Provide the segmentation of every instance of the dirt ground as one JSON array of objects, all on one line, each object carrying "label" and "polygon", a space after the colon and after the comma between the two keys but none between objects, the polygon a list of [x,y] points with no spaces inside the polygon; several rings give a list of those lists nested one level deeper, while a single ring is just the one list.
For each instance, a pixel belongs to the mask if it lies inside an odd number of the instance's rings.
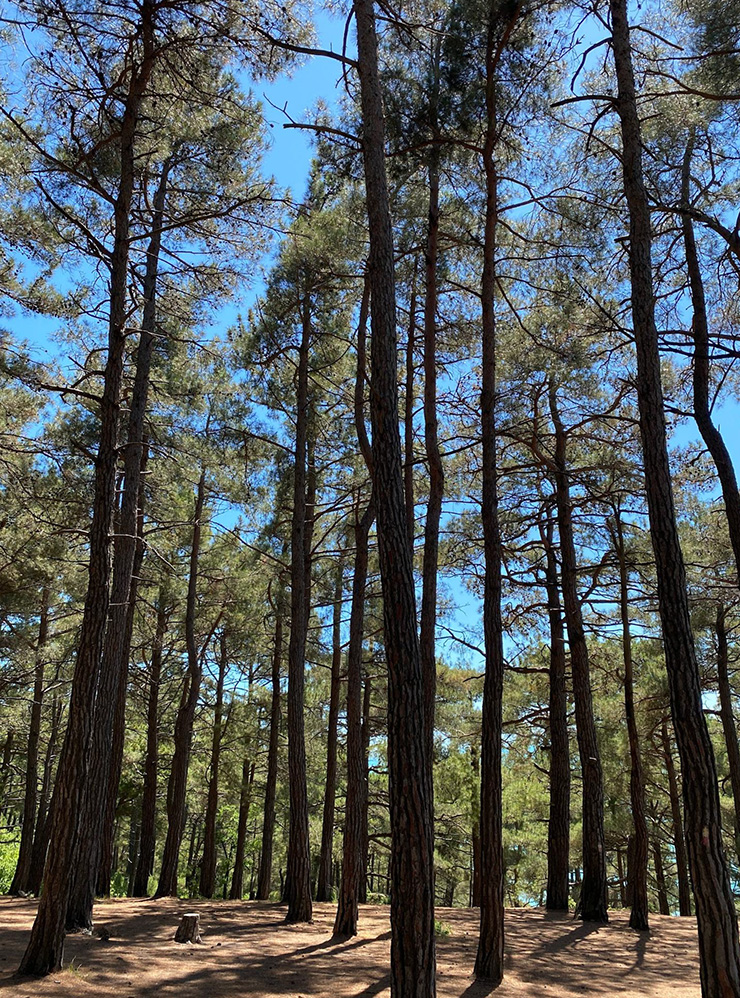
[{"label": "dirt ground", "polygon": [[[33,901],[2,898],[0,902],[0,998],[33,998],[37,996],[156,996],[160,998],[239,998],[279,996],[283,998],[388,998],[390,992],[388,970],[390,937],[387,907],[369,906],[360,909],[360,934],[348,942],[335,944],[330,941],[334,906],[315,904],[313,925],[284,926],[284,909],[275,904],[252,902],[190,902],[174,900],[112,900],[95,906],[96,927],[107,926],[111,939],[68,936],[64,970],[41,980],[12,978],[27,940],[35,908]],[[624,913],[613,913],[610,925],[597,927],[539,910],[508,910],[506,980],[495,993],[497,998],[563,998],[574,995],[667,998],[699,998],[696,928],[694,919],[651,915],[651,935],[632,933]],[[450,932],[438,940],[438,998],[485,998],[492,990],[472,978],[477,934],[476,912],[441,908],[436,915]],[[199,911],[203,944],[178,944],[172,940],[182,912]]]}]

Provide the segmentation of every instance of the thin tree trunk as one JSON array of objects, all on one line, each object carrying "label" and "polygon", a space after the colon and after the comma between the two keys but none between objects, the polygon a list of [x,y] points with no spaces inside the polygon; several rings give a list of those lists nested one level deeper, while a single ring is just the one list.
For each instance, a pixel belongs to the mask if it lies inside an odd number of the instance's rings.
[{"label": "thin tree trunk", "polygon": [[717,654],[718,687],[720,702],[720,713],[727,752],[734,807],[734,836],[737,855],[740,860],[740,747],[738,743],[737,728],[733,709],[728,670],[728,644],[725,623],[725,611],[723,606],[718,606],[716,618]]},{"label": "thin tree trunk", "polygon": [[676,522],[667,447],[657,327],[655,322],[651,251],[652,244],[650,208],[642,171],[642,143],[636,97],[626,0],[611,0],[612,40],[618,87],[616,106],[621,121],[623,178],[630,223],[629,258],[631,279],[633,323],[637,357],[637,391],[651,538],[655,557],[659,606],[673,718],[682,769],[687,848],[694,894],[699,938],[701,986],[704,998],[723,998],[728,995],[740,996],[740,946],[736,912],[722,841],[721,817],[715,760],[702,705],[700,679],[690,619],[685,570]]},{"label": "thin tree trunk", "polygon": [[629,607],[629,577],[620,511],[615,509],[615,518],[612,530],[612,540],[618,563],[620,580],[620,611],[622,626],[622,640],[624,671],[624,697],[630,756],[630,797],[634,831],[628,852],[628,874],[631,908],[630,927],[640,931],[648,931],[648,899],[647,888],[649,841],[645,810],[645,795],[638,729],[635,715],[633,665]]},{"label": "thin tree trunk", "polygon": [[653,860],[655,872],[659,909],[660,915],[670,915],[670,911],[663,864],[661,848],[659,841],[655,839],[652,846],[653,852]]},{"label": "thin tree trunk", "polygon": [[371,411],[373,435],[373,475],[377,509],[380,570],[383,593],[385,648],[388,673],[388,754],[391,842],[391,998],[432,998],[435,993],[435,968],[432,773],[423,720],[424,692],[417,626],[413,564],[408,541],[408,513],[404,496],[398,410],[394,249],[385,164],[384,113],[380,80],[373,0],[356,0],[354,9],[357,31],[365,181],[370,243],[368,266],[372,305]]},{"label": "thin tree trunk", "polygon": [[29,893],[38,789],[38,759],[44,689],[44,678],[46,647],[48,638],[50,593],[48,587],[44,587],[42,592],[38,634],[35,653],[34,686],[30,717],[24,792],[23,819],[18,859],[9,894]]},{"label": "thin tree trunk", "polygon": [[41,887],[51,826],[51,810],[50,799],[53,783],[53,760],[59,737],[63,707],[62,701],[54,693],[52,701],[50,734],[46,749],[41,790],[36,821],[29,878],[29,893],[38,895]]},{"label": "thin tree trunk", "polygon": [[241,900],[243,893],[243,881],[245,850],[247,829],[255,769],[255,762],[250,760],[250,756],[248,752],[243,761],[236,849],[234,867],[229,895],[230,900]]},{"label": "thin tree trunk", "polygon": [[279,592],[275,607],[276,614],[271,683],[272,687],[269,742],[260,863],[256,896],[258,900],[267,900],[270,894],[272,870],[272,859],[275,819],[275,805],[277,781],[280,721],[280,703],[281,699],[280,682],[280,671],[283,643],[283,621],[282,592]]},{"label": "thin tree trunk", "polygon": [[334,599],[332,627],[332,654],[330,698],[327,737],[327,752],[321,849],[317,879],[316,901],[329,901],[332,897],[333,847],[337,770],[337,739],[341,684],[341,625],[343,586],[344,558],[342,553],[338,559]]},{"label": "thin tree trunk", "polygon": [[166,632],[169,612],[164,586],[159,591],[156,626],[152,650],[149,678],[149,691],[147,709],[147,738],[142,795],[142,819],[139,852],[132,893],[135,898],[147,896],[149,878],[154,868],[156,837],[156,811],[159,739],[159,696],[161,677],[164,637]]},{"label": "thin tree trunk", "polygon": [[50,841],[44,874],[44,887],[30,938],[18,971],[20,975],[43,975],[61,968],[67,909],[74,871],[84,796],[92,774],[102,763],[91,755],[95,708],[109,603],[110,559],[110,536],[114,509],[120,402],[124,360],[128,278],[130,213],[135,179],[135,142],[142,100],[154,65],[154,4],[142,4],[139,30],[143,52],[139,65],[131,67],[118,144],[120,172],[113,212],[114,239],[111,258],[108,347],[100,406],[100,434],[95,469],[93,506],[89,537],[88,584],[75,666],[66,732],[54,792]]},{"label": "thin tree trunk", "polygon": [[478,785],[480,772],[479,753],[477,746],[471,744],[471,767],[475,776],[473,794],[474,798],[471,804],[473,818],[471,834],[472,840],[472,864],[471,907],[480,907],[481,887],[481,855],[480,832],[480,793]]},{"label": "thin tree trunk", "polygon": [[561,611],[557,561],[553,543],[553,519],[548,508],[547,523],[540,528],[545,549],[546,565],[545,569],[550,637],[549,700],[548,718],[549,722],[550,756],[549,790],[550,796],[548,829],[546,909],[567,911],[569,902],[570,788],[570,746],[567,709],[565,636]]},{"label": "thin tree trunk", "polygon": [[310,922],[312,918],[310,883],[310,855],[304,717],[305,653],[309,614],[307,587],[307,552],[310,542],[307,538],[307,451],[310,403],[308,393],[311,318],[307,299],[302,306],[302,332],[299,352],[292,524],[291,531],[291,621],[288,656],[288,683],[287,706],[289,787],[290,810],[287,867],[283,899],[288,905],[286,922]]},{"label": "thin tree trunk", "polygon": [[361,869],[358,893],[358,900],[360,904],[367,903],[367,872],[369,848],[369,792],[370,778],[369,749],[371,729],[370,723],[372,683],[371,677],[365,673],[363,690],[362,731],[363,772],[361,811],[361,845],[360,849]]},{"label": "thin tree trunk", "polygon": [[418,260],[415,256],[413,268],[409,309],[409,322],[406,349],[406,373],[404,399],[404,489],[408,530],[408,542],[413,556],[415,532],[414,463],[414,448],[415,364],[414,359],[417,323],[417,282]]},{"label": "thin tree trunk", "polygon": [[201,527],[205,498],[205,469],[203,469],[198,482],[193,521],[193,526],[185,620],[186,649],[188,666],[175,725],[174,738],[174,747],[167,792],[167,815],[168,825],[158,885],[154,897],[177,896],[179,853],[185,826],[186,810],[187,779],[193,735],[193,726],[202,677],[202,663],[196,643],[195,624],[198,583],[198,566],[201,542]]},{"label": "thin tree trunk", "polygon": [[692,912],[688,860],[683,824],[681,798],[671,744],[666,721],[664,717],[661,727],[661,740],[663,748],[664,762],[668,779],[670,804],[672,816],[674,844],[677,870],[677,878],[679,890],[679,916],[690,916]]},{"label": "thin tree trunk", "polygon": [[567,464],[565,431],[558,412],[555,386],[551,383],[549,391],[551,417],[555,431],[555,448],[554,471],[561,555],[563,601],[572,669],[577,738],[582,772],[583,826],[583,880],[576,913],[583,921],[607,922],[607,886],[603,815],[603,780],[593,708],[589,658],[577,585],[578,577]]},{"label": "thin tree trunk", "polygon": [[346,939],[357,934],[358,909],[364,866],[362,854],[363,846],[363,814],[367,806],[366,779],[362,725],[362,656],[365,590],[367,580],[369,531],[374,518],[374,506],[372,498],[364,513],[355,523],[355,554],[347,670],[347,783],[344,826],[341,884],[333,933],[335,938]]},{"label": "thin tree trunk", "polygon": [[212,898],[215,892],[216,882],[216,823],[219,800],[219,772],[221,748],[223,733],[223,705],[225,680],[228,663],[226,630],[222,630],[219,637],[219,658],[211,752],[210,773],[204,829],[203,855],[201,865],[199,892],[202,897]]},{"label": "thin tree trunk", "polygon": [[437,584],[440,524],[444,491],[444,472],[438,436],[437,399],[437,329],[439,230],[440,145],[435,141],[439,138],[438,115],[440,40],[438,36],[433,43],[431,74],[432,79],[428,99],[433,143],[428,154],[427,175],[429,190],[427,234],[425,257],[424,346],[424,404],[425,447],[429,473],[429,493],[424,531],[424,546],[422,570],[422,593],[420,615],[420,649],[425,688],[425,722],[427,727],[428,751],[433,758],[436,685],[436,658],[435,645],[437,614]]}]

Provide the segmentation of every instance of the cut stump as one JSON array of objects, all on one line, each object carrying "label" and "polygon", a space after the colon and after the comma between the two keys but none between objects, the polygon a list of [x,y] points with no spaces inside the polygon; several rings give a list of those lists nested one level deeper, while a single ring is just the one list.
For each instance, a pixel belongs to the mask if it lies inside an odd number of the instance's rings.
[{"label": "cut stump", "polygon": [[189,942],[198,943],[202,942],[199,930],[199,919],[200,917],[198,913],[185,913],[182,917],[180,924],[175,934],[174,939],[176,942],[183,943]]}]

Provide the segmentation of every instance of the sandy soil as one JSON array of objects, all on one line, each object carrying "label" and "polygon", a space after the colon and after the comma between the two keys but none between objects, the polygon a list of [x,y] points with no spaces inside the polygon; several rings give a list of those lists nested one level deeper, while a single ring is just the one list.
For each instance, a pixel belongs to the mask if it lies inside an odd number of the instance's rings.
[{"label": "sandy soil", "polygon": [[[107,943],[96,937],[70,936],[65,949],[65,970],[40,980],[13,978],[29,933],[35,906],[31,901],[4,898],[0,900],[0,998],[31,998],[35,996],[157,996],[161,998],[239,998],[278,996],[285,998],[389,998],[389,937],[388,908],[369,906],[361,910],[359,935],[347,943],[333,944],[330,940],[334,909],[330,904],[316,904],[311,926],[283,926],[284,909],[277,905],[252,902],[189,902],[173,900],[115,900],[96,905],[96,927],[106,926],[111,934]],[[630,931],[624,914],[615,912],[609,925],[598,928],[538,910],[507,911],[507,973],[495,998],[563,998],[576,995],[669,998],[699,998],[696,928],[694,919],[651,915],[652,930],[648,937]],[[475,912],[441,908],[437,917],[449,927],[450,934],[438,940],[438,998],[485,998],[492,990],[472,978],[477,929]],[[172,940],[182,912],[199,910],[203,944],[178,944]]]}]

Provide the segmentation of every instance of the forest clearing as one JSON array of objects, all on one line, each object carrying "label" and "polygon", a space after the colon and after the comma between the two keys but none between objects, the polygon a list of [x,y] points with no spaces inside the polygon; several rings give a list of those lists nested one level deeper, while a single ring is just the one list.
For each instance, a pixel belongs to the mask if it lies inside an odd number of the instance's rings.
[{"label": "forest clearing", "polygon": [[[5,998],[129,995],[187,998],[312,998],[389,998],[389,907],[372,905],[362,907],[357,937],[345,942],[332,942],[331,935],[335,908],[330,903],[315,903],[313,924],[285,926],[284,907],[272,903],[118,899],[99,903],[95,908],[96,924],[108,927],[112,936],[105,943],[94,936],[73,935],[66,940],[67,969],[37,981],[11,980],[10,973],[20,960],[35,909],[33,901],[1,899],[0,919],[4,928],[0,942],[0,993]],[[497,998],[565,998],[575,995],[664,998],[696,998],[700,994],[695,919],[652,915],[650,935],[630,931],[626,912],[615,913],[608,925],[582,923],[563,913],[523,908],[507,909],[506,978],[495,991]],[[489,983],[476,981],[472,974],[478,930],[478,911],[457,908],[436,910],[443,934],[437,940],[437,998],[485,998],[493,992]],[[200,912],[202,944],[178,944],[172,940],[182,912]]]}]

